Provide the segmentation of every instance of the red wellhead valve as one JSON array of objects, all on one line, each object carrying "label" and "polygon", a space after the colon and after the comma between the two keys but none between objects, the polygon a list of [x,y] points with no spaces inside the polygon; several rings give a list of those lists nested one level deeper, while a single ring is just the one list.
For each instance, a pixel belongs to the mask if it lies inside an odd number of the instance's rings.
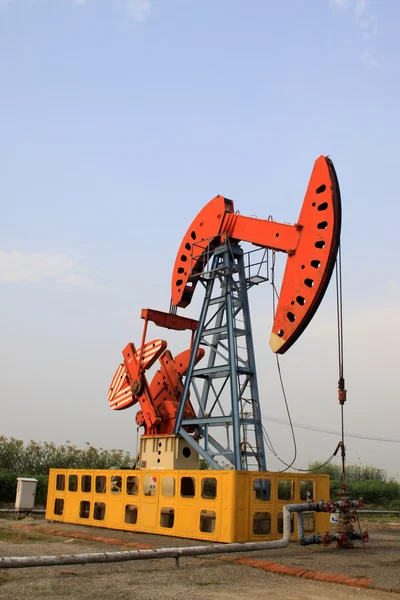
[{"label": "red wellhead valve", "polygon": [[321,542],[324,547],[326,547],[330,545],[332,541],[329,533],[325,533],[322,537]]},{"label": "red wellhead valve", "polygon": [[343,533],[339,537],[339,543],[344,546],[346,546],[348,544],[349,540],[348,535]]},{"label": "red wellhead valve", "polygon": [[330,500],[326,502],[325,506],[326,510],[328,513],[332,513],[335,512],[336,508],[334,502]]},{"label": "red wellhead valve", "polygon": [[368,531],[363,531],[362,536],[362,541],[364,542],[368,542],[369,540],[369,535]]},{"label": "red wellhead valve", "polygon": [[344,512],[348,512],[352,506],[350,501],[348,499],[344,499],[346,500],[343,500],[340,506],[340,509]]}]

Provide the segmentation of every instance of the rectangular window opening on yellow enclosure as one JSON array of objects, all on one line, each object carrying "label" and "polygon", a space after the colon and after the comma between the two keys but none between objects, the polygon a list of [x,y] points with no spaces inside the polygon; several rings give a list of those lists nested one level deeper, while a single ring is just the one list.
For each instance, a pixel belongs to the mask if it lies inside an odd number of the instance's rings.
[{"label": "rectangular window opening on yellow enclosure", "polygon": [[207,478],[202,478],[201,483],[201,497],[204,499],[217,499],[217,479],[209,477]]},{"label": "rectangular window opening on yellow enclosure", "polygon": [[111,476],[110,483],[110,490],[112,494],[118,494],[122,492],[122,477],[120,476]]},{"label": "rectangular window opening on yellow enclosure", "polygon": [[64,499],[58,498],[56,498],[54,504],[54,514],[57,515],[62,515],[64,511]]},{"label": "rectangular window opening on yellow enclosure", "polygon": [[58,474],[56,478],[56,489],[59,491],[64,491],[65,489],[65,475],[63,474]]},{"label": "rectangular window opening on yellow enclosure", "polygon": [[174,522],[175,512],[174,508],[168,507],[163,507],[161,508],[160,517],[160,526],[164,528],[171,528],[174,526]]},{"label": "rectangular window opening on yellow enclosure", "polygon": [[311,501],[314,497],[315,499],[315,486],[314,481],[310,480],[302,480],[300,483],[300,500],[305,501]]},{"label": "rectangular window opening on yellow enclosure", "polygon": [[91,491],[91,485],[92,477],[89,475],[82,475],[81,482],[81,491],[85,493],[90,493]]},{"label": "rectangular window opening on yellow enclosure", "polygon": [[106,493],[106,482],[107,480],[105,476],[96,476],[95,481],[95,492],[99,494],[102,494]]},{"label": "rectangular window opening on yellow enclosure", "polygon": [[[277,529],[278,533],[283,534],[283,512],[279,512],[277,516]],[[292,512],[290,516],[291,518],[291,534],[295,533],[294,532],[294,516]]]},{"label": "rectangular window opening on yellow enclosure", "polygon": [[70,475],[69,474],[68,491],[72,492],[76,492],[78,489],[78,476],[74,474]]},{"label": "rectangular window opening on yellow enclosure", "polygon": [[278,500],[289,501],[294,499],[295,489],[295,482],[292,480],[279,480],[278,485]]},{"label": "rectangular window opening on yellow enclosure", "polygon": [[138,477],[136,476],[127,476],[126,481],[126,494],[129,495],[137,495],[139,490]]},{"label": "rectangular window opening on yellow enclosure", "polygon": [[138,509],[137,505],[129,504],[125,506],[125,517],[124,519],[126,524],[135,524],[137,523],[138,513]]},{"label": "rectangular window opening on yellow enclosure", "polygon": [[271,481],[268,479],[262,478],[264,479],[253,479],[253,499],[256,500],[266,501],[270,501],[271,491]]},{"label": "rectangular window opening on yellow enclosure", "polygon": [[104,520],[105,516],[106,508],[106,504],[103,502],[95,502],[94,506],[93,515],[94,520]]},{"label": "rectangular window opening on yellow enclosure", "polygon": [[157,487],[157,477],[155,476],[149,475],[145,475],[143,479],[143,494],[146,496],[154,496],[156,495]]},{"label": "rectangular window opening on yellow enclosure", "polygon": [[201,510],[200,517],[200,531],[206,533],[214,533],[216,525],[216,515],[215,511],[207,510]]},{"label": "rectangular window opening on yellow enclosure", "polygon": [[195,497],[195,479],[192,477],[188,477],[186,476],[181,478],[181,488],[180,493],[182,498],[191,498]]},{"label": "rectangular window opening on yellow enclosure", "polygon": [[254,512],[253,519],[253,533],[256,535],[267,535],[271,533],[271,512]]},{"label": "rectangular window opening on yellow enclosure", "polygon": [[90,502],[88,501],[81,501],[80,504],[80,510],[79,514],[80,518],[88,519],[90,515]]}]

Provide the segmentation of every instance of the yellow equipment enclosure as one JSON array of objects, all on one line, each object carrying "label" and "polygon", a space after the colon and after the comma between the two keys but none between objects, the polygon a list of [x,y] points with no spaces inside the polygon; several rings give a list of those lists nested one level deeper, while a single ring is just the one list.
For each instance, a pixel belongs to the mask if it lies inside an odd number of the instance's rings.
[{"label": "yellow equipment enclosure", "polygon": [[[115,529],[229,543],[279,539],[283,532],[282,510],[285,504],[298,503],[313,499],[329,499],[329,475],[323,475],[259,472],[227,470],[74,470],[50,469],[46,519],[63,522]],[[310,534],[329,530],[329,513],[305,513],[305,533]],[[292,515],[292,541],[297,540],[297,515]]]}]

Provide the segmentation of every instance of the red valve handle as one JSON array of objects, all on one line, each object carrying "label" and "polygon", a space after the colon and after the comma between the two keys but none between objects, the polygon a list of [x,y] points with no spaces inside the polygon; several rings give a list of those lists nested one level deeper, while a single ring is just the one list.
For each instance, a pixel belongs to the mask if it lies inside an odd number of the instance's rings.
[{"label": "red valve handle", "polygon": [[326,547],[330,545],[332,541],[329,533],[325,533],[323,536],[321,541],[323,546]]},{"label": "red valve handle", "polygon": [[351,506],[351,502],[349,500],[345,499],[341,504],[340,507],[342,511],[346,512],[350,510]]},{"label": "red valve handle", "polygon": [[335,512],[336,508],[334,502],[330,500],[326,502],[326,508],[327,512],[331,513]]}]

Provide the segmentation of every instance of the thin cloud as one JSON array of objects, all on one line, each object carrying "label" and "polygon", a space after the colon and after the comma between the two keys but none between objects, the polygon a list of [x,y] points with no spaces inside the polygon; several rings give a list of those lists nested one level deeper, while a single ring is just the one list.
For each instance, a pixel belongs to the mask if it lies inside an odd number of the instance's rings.
[{"label": "thin cloud", "polygon": [[150,0],[126,0],[126,6],[128,13],[134,21],[139,22],[144,22],[148,17],[151,9],[151,5]]},{"label": "thin cloud", "polygon": [[[364,41],[369,41],[377,35],[378,29],[378,25],[376,13],[373,9],[373,0],[329,0],[329,3],[334,12],[339,12],[350,15],[356,27],[362,31]],[[376,67],[380,64],[375,49],[367,46],[360,56],[363,63],[370,67]]]},{"label": "thin cloud", "polygon": [[68,273],[59,280],[59,283],[69,286],[77,287],[81,287],[89,289],[94,287],[94,283],[92,279],[84,275],[77,273]]},{"label": "thin cloud", "polygon": [[377,19],[376,14],[373,9],[372,4],[370,0],[329,0],[330,5],[335,12],[339,12],[351,14],[355,24],[359,27],[364,30],[364,35],[369,37],[367,39],[377,34]]},{"label": "thin cloud", "polygon": [[392,292],[396,292],[400,290],[400,286],[398,282],[394,280],[389,280],[388,285],[388,290]]},{"label": "thin cloud", "polygon": [[348,10],[351,6],[352,5],[354,0],[329,0],[330,4],[334,9],[343,10]]},{"label": "thin cloud", "polygon": [[80,265],[80,261],[78,257],[70,257],[63,253],[51,251],[41,252],[35,252],[30,254],[17,250],[9,252],[0,251],[0,284],[36,284],[51,280],[66,286],[101,290],[102,288],[96,285],[94,281],[86,273],[86,269]]},{"label": "thin cloud", "polygon": [[[145,22],[150,14],[151,8],[151,0],[120,0],[124,8],[133,21],[138,22]],[[90,0],[73,0],[77,5],[81,5],[88,4]],[[110,3],[114,2],[116,0],[110,0]]]},{"label": "thin cloud", "polygon": [[372,49],[367,49],[361,54],[361,58],[364,63],[368,66],[372,68],[374,68],[378,66],[379,65],[379,61],[377,57],[376,52]]},{"label": "thin cloud", "polygon": [[71,271],[76,265],[75,261],[64,254],[51,252],[38,252],[29,254],[19,251],[14,251],[8,252],[0,251],[0,283],[34,283],[39,282],[56,277],[61,274]]},{"label": "thin cloud", "polygon": [[356,20],[359,21],[364,18],[367,14],[369,10],[369,4],[368,0],[356,0],[354,7],[354,15]]},{"label": "thin cloud", "polygon": [[357,0],[354,6],[354,18],[358,26],[363,30],[364,34],[364,39],[369,40],[377,34],[377,20],[376,13],[372,9],[369,0]]}]

